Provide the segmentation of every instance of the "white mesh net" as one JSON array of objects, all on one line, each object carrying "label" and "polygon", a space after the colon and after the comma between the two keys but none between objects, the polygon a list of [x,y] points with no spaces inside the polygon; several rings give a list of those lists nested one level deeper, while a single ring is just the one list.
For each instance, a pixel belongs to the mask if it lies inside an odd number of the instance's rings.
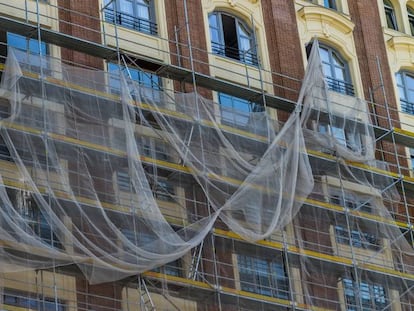
[{"label": "white mesh net", "polygon": [[[214,254],[203,254],[202,264],[221,266],[214,273],[205,271],[204,280],[213,280],[233,295],[235,289],[279,298],[275,304],[286,305],[293,299],[301,309],[323,308],[337,310],[346,305],[349,310],[394,309],[397,303],[409,306],[414,300],[410,276],[414,271],[413,249],[408,240],[411,227],[395,218],[402,206],[395,185],[398,181],[385,164],[374,159],[375,139],[367,105],[364,101],[328,90],[317,51],[318,43],[314,42],[296,110],[282,127],[265,112],[242,112],[222,106],[195,93],[179,94],[146,88],[121,73],[109,73],[76,68],[49,59],[10,50],[2,82],[2,108],[0,156],[1,170],[0,195],[0,232],[2,239],[0,255],[0,271],[6,272],[76,264],[91,283],[107,282],[152,269],[182,257],[204,240],[214,225],[239,234],[227,240],[224,232],[213,235],[221,242],[214,245]],[[251,242],[267,238],[284,242],[264,248],[239,240]],[[240,309],[255,309],[253,302],[237,298]]]},{"label": "white mesh net", "polygon": [[[167,92],[149,90],[119,73],[107,75],[102,72],[71,67],[47,58],[10,50],[2,83],[2,91],[8,99],[9,116],[1,120],[2,151],[10,171],[2,175],[1,202],[2,234],[5,238],[1,259],[6,271],[54,266],[76,263],[91,283],[106,282],[148,270],[179,258],[202,241],[211,229],[217,217],[221,218],[230,229],[250,241],[263,239],[290,222],[313,187],[313,178],[304,144],[300,114],[295,112],[279,132],[275,133],[276,124],[263,111],[237,115],[244,123],[243,130],[227,124],[214,115],[220,106],[195,94],[178,94],[168,98]],[[208,203],[191,205],[182,197],[195,186],[194,179],[203,191]],[[178,215],[182,218],[178,224],[170,219]],[[238,114],[228,108],[223,114]]]}]

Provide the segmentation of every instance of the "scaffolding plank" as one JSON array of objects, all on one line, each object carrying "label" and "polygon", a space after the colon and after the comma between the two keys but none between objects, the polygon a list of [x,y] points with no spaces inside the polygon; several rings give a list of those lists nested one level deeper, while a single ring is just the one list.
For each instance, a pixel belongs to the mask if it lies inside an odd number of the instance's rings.
[{"label": "scaffolding plank", "polygon": [[[59,32],[40,26],[40,35],[42,41],[88,54],[108,60],[116,59],[117,52],[116,48],[93,42]],[[248,100],[259,102],[263,102],[262,92],[256,90],[207,75],[196,73],[194,75],[197,85],[222,92]],[[160,76],[180,81],[192,83],[193,75],[190,69],[162,63],[162,62],[143,56],[130,53],[122,50],[121,54],[129,55],[133,58],[152,63],[155,66],[161,67],[157,72]],[[25,36],[29,34],[34,38],[38,38],[38,27],[35,25],[3,16],[0,16],[0,27],[6,31],[10,31]],[[265,94],[266,101],[266,105],[273,108],[289,111],[294,111],[295,102],[268,94]]]},{"label": "scaffolding plank", "polygon": [[[106,59],[113,59],[117,54],[116,49],[97,43],[86,40],[66,34],[42,27],[40,27],[40,32],[41,40],[45,42],[92,55]],[[33,38],[38,38],[38,27],[35,25],[3,16],[0,16],[0,28],[6,31],[13,32],[25,36],[29,36]]]}]

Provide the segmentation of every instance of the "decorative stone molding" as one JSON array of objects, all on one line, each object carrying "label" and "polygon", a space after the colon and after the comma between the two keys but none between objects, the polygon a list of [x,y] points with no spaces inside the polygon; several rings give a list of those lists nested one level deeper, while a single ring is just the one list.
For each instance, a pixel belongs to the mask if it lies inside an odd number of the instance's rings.
[{"label": "decorative stone molding", "polygon": [[[228,0],[228,2],[232,7],[236,6],[239,0]],[[259,3],[257,2],[260,0],[249,0],[249,2],[251,2],[253,4]]]}]

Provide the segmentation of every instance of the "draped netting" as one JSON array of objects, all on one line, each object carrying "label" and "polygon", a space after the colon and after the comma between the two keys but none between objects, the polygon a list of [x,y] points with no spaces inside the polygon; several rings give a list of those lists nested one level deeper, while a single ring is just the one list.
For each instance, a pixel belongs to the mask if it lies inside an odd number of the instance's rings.
[{"label": "draped netting", "polygon": [[[408,305],[414,300],[412,280],[407,275],[414,273],[414,251],[411,242],[411,232],[401,211],[405,208],[401,200],[396,186],[399,182],[398,176],[391,172],[388,164],[375,159],[374,153],[376,140],[370,119],[367,103],[360,99],[336,92],[335,87],[328,86],[324,78],[323,67],[314,47],[309,58],[309,66],[303,86],[310,88],[304,92],[303,103],[310,111],[305,123],[305,139],[308,150],[312,150],[311,164],[315,183],[308,200],[315,200],[328,204],[323,208],[316,208],[311,204],[305,205],[296,216],[292,223],[296,244],[303,253],[311,251],[328,257],[336,255],[341,264],[333,265],[329,261],[314,260],[309,256],[301,256],[299,261],[301,286],[303,290],[303,303],[316,308],[338,309],[345,307],[354,310],[374,309],[379,310],[398,310],[399,304]],[[394,278],[394,273],[401,273],[401,279]],[[316,40],[313,45],[319,45]]]},{"label": "draped netting", "polygon": [[[107,282],[152,269],[181,257],[201,242],[211,230],[218,216],[233,231],[249,241],[263,239],[290,222],[313,187],[312,173],[305,147],[302,128],[307,112],[296,110],[282,128],[264,112],[243,112],[223,107],[196,94],[174,94],[144,87],[121,72],[109,73],[72,67],[52,59],[10,49],[2,81],[3,100],[1,104],[4,113],[1,122],[1,172],[0,197],[2,208],[0,212],[2,245],[0,253],[1,269],[5,271],[66,265],[75,263],[91,283]],[[187,200],[188,193],[202,189],[204,199]]]}]

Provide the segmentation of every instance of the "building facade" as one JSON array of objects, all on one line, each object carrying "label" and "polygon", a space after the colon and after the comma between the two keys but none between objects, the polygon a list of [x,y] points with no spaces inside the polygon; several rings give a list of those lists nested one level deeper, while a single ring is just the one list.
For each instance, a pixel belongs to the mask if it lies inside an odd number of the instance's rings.
[{"label": "building facade", "polygon": [[[0,130],[1,222],[0,284],[2,309],[7,310],[317,310],[414,310],[414,161],[414,1],[399,0],[145,0],[0,0],[0,45],[2,81],[0,105],[2,117]],[[270,160],[265,150],[280,147],[280,158],[287,157],[289,142],[302,140],[287,130],[298,107],[313,104],[301,131],[305,147],[298,145],[293,153],[296,165],[280,161],[277,149]],[[323,76],[321,84],[304,74],[313,47],[317,45]],[[235,227],[261,234],[274,224],[266,215],[281,221],[274,232],[255,242],[247,241],[242,229],[235,234]],[[274,183],[260,183],[273,177],[279,190],[269,190]],[[304,199],[300,195],[312,183],[312,192]],[[312,171],[312,178],[304,174],[306,163]],[[303,91],[308,85],[322,92]],[[254,213],[259,206],[265,208],[263,215]]]}]

